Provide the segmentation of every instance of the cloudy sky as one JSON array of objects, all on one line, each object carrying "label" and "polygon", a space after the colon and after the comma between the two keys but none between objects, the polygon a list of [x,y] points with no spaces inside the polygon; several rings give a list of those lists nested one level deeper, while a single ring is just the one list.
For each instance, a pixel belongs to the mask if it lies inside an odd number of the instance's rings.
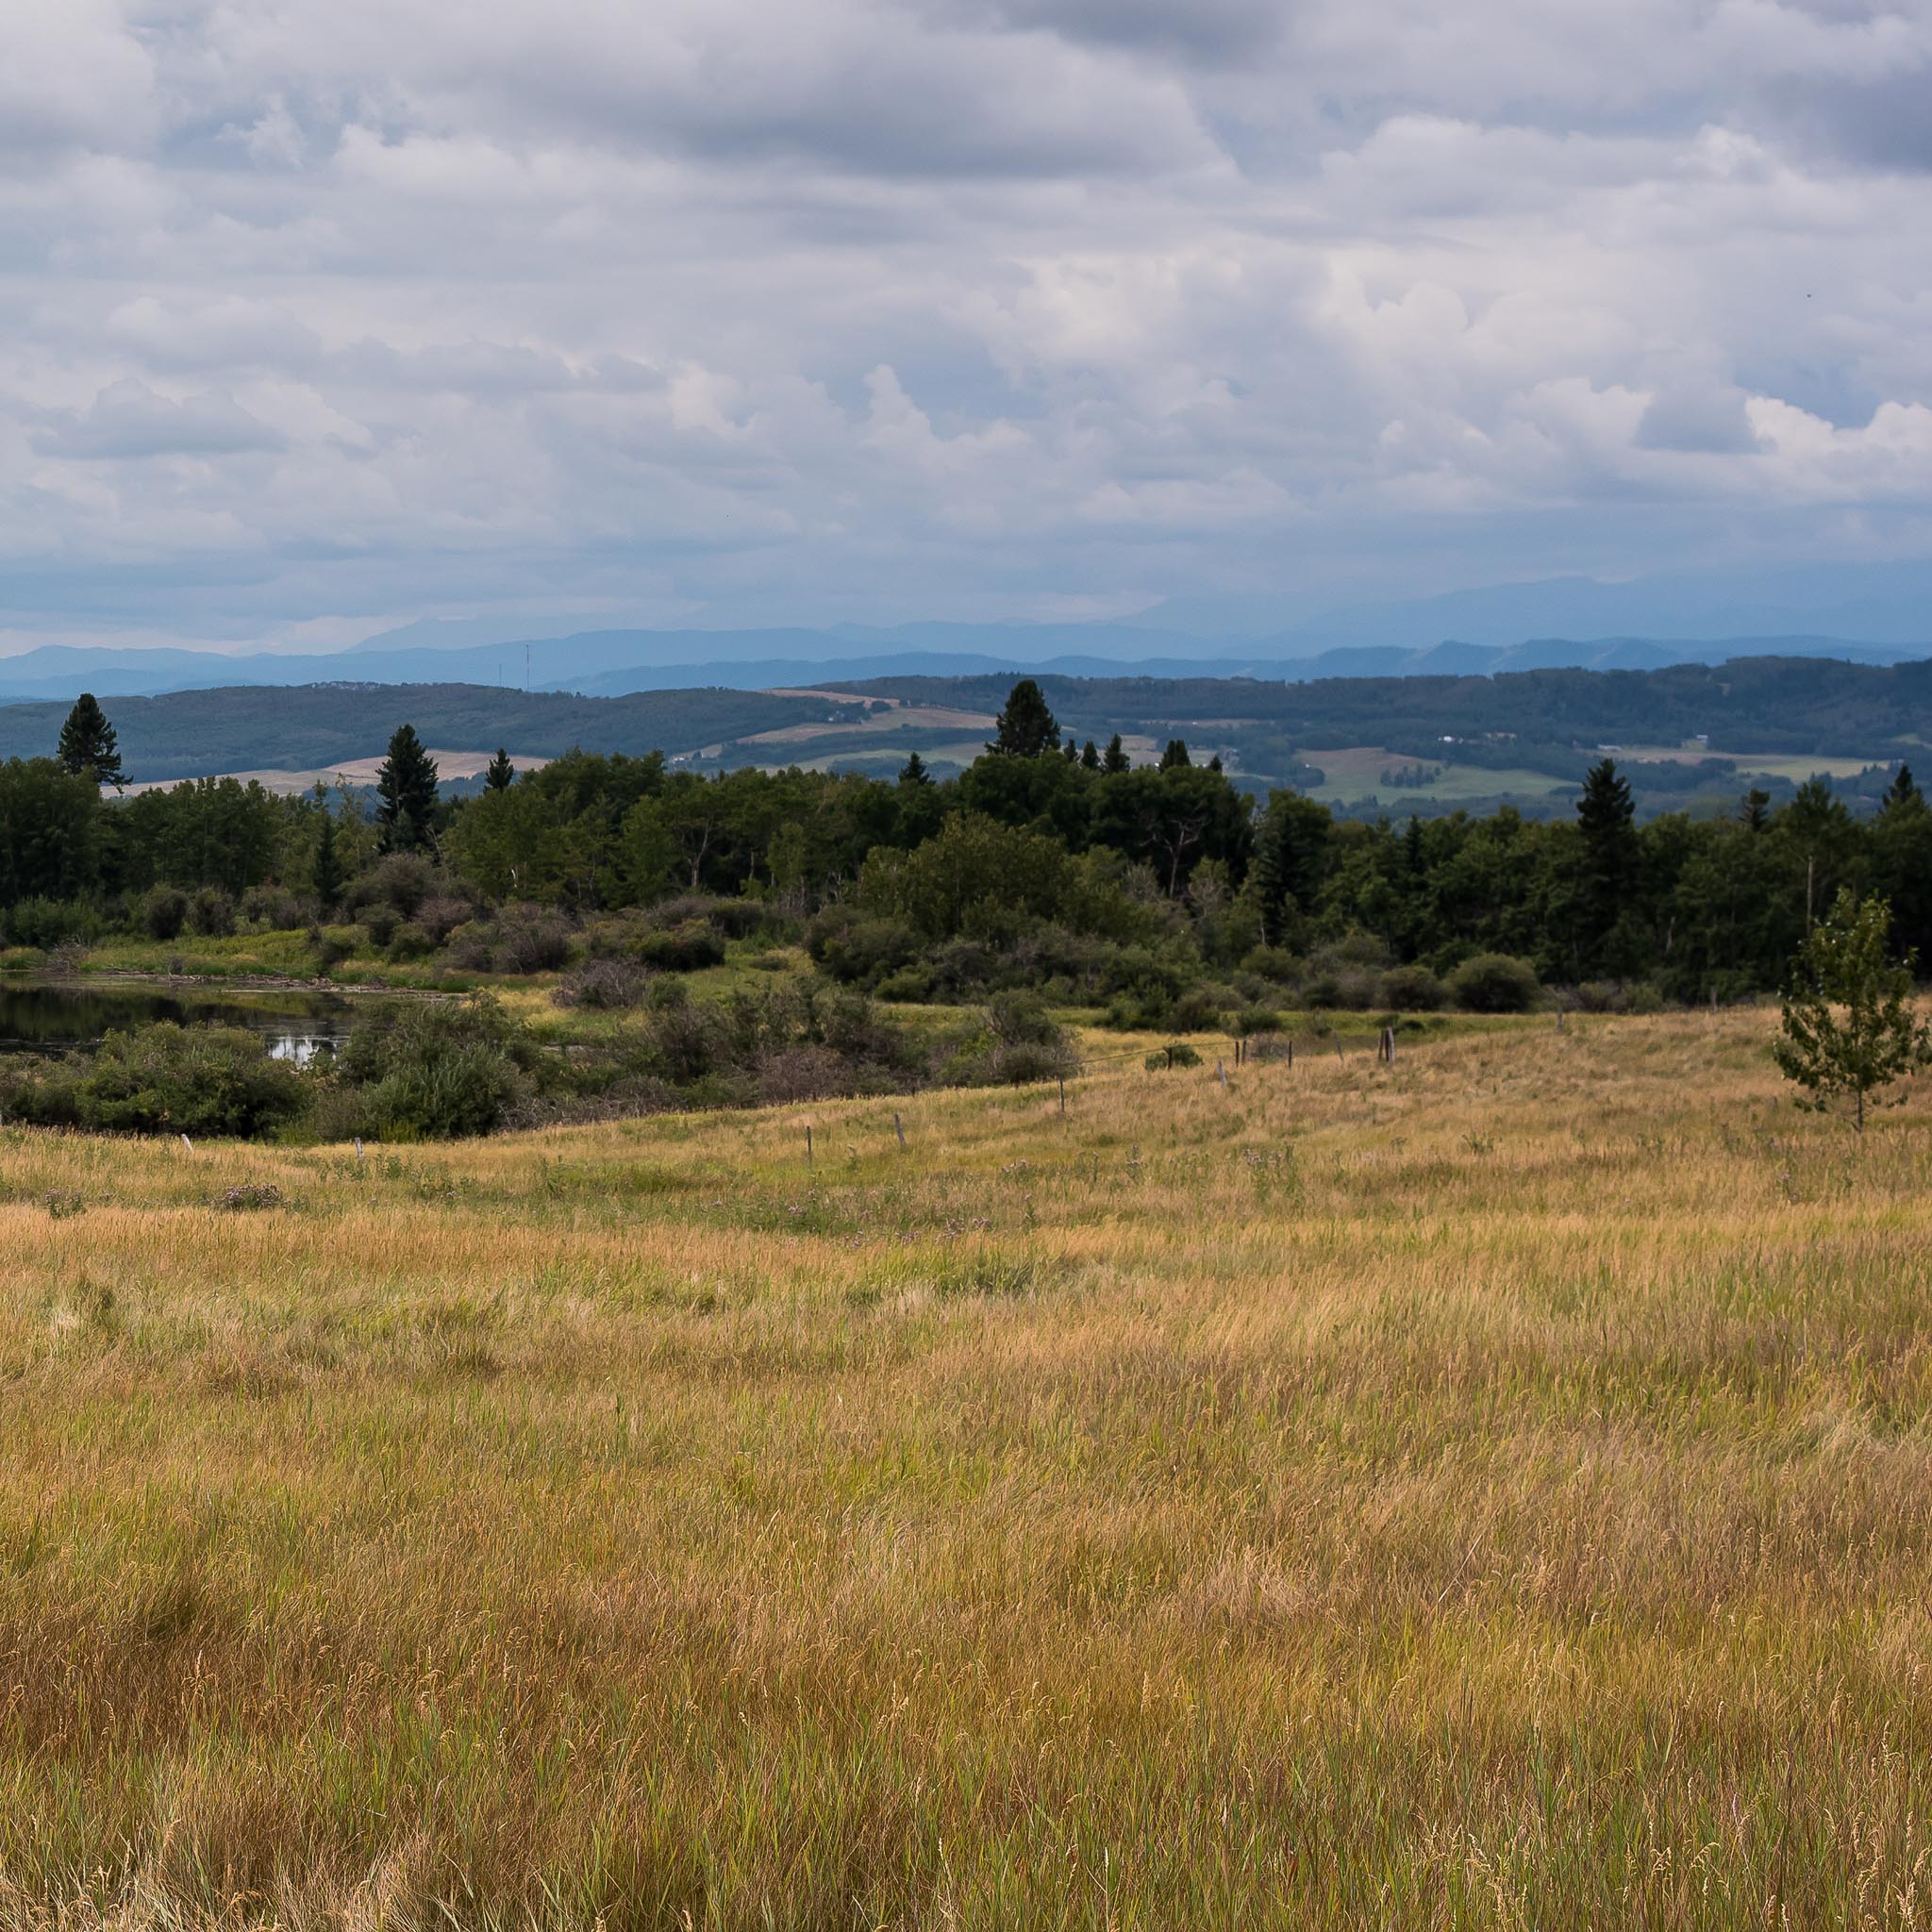
[{"label": "cloudy sky", "polygon": [[646,624],[1104,616],[1175,596],[1279,597],[1284,622],[1324,601],[1580,572],[1618,576],[1696,564],[1932,556],[1932,0],[0,0],[0,647],[107,639],[328,644],[425,614],[509,614]]}]

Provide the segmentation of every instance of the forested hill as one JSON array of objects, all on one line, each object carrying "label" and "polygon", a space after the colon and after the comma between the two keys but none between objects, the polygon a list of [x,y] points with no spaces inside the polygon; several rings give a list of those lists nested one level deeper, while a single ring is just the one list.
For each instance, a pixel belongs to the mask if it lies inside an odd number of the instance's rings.
[{"label": "forested hill", "polygon": [[[1196,724],[1205,742],[1219,726],[1266,726],[1302,747],[1374,744],[1420,756],[1436,756],[1441,740],[1514,739],[1520,746],[1591,747],[1607,742],[1679,743],[1707,733],[1710,750],[1875,759],[1921,753],[1932,740],[1932,659],[1881,668],[1822,659],[1768,658],[1639,672],[1543,670],[1495,675],[1335,678],[1291,684],[1243,679],[1075,678],[1042,675],[1038,681],[1058,717],[1083,733]],[[978,711],[996,711],[1013,679],[1008,675],[962,677],[889,677],[852,685],[857,693]]]},{"label": "forested hill", "polygon": [[[114,699],[110,705],[122,758],[130,778],[149,780],[252,770],[324,770],[379,755],[398,723],[409,721],[426,745],[484,750],[503,743],[526,756],[558,756],[575,746],[629,754],[694,752],[786,726],[857,723],[865,705],[718,689],[641,693],[612,699],[515,691],[493,686],[357,684],[282,688],[242,687]],[[42,702],[0,707],[0,758],[43,756],[51,752],[69,705]]]}]

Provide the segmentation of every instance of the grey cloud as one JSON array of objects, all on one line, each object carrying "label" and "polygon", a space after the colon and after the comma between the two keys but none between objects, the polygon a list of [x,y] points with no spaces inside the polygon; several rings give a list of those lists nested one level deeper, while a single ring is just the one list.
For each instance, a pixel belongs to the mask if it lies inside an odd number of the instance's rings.
[{"label": "grey cloud", "polygon": [[1625,575],[1724,543],[1894,542],[1931,524],[1931,186],[1912,109],[1929,0],[1891,8],[1847,0],[504,0],[464,11],[439,0],[146,0],[33,8],[40,42],[0,80],[0,118],[28,91],[0,165],[0,559],[45,622],[92,599],[147,627],[225,636],[321,617],[549,604],[615,620],[1006,614],[1232,588],[1255,597],[1591,569]]},{"label": "grey cloud", "polygon": [[29,442],[42,456],[93,461],[143,458],[166,456],[224,456],[280,449],[286,440],[225,395],[208,391],[175,403],[135,380],[127,378],[102,391],[88,410],[52,413],[29,432]]}]

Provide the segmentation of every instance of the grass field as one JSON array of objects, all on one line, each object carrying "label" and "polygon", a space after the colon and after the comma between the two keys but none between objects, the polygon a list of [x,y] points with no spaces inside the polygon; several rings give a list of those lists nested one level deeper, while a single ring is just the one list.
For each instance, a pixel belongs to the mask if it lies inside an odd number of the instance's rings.
[{"label": "grass field", "polygon": [[[1149,1075],[1130,1061],[1053,1091],[849,1103],[799,1111],[672,1119],[393,1154],[0,1138],[0,1924],[122,1926],[1912,1926],[1932,1915],[1932,1121],[1922,1100],[1864,1136],[1792,1110],[1768,1065],[1764,1014],[1501,1026],[1370,1057]],[[280,1205],[226,1212],[209,1204],[241,1184],[274,1186]]]}]

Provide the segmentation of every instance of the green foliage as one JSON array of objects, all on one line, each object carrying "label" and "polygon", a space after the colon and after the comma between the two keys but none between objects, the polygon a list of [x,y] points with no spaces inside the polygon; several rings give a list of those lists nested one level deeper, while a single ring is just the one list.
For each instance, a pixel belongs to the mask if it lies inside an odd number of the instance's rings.
[{"label": "green foliage", "polygon": [[1524,1013],[1534,1008],[1541,991],[1536,971],[1526,960],[1494,953],[1477,955],[1460,963],[1449,976],[1446,988],[1457,1006],[1467,1011],[1487,1014]]},{"label": "green foliage", "polygon": [[497,1126],[508,1108],[528,1091],[540,1048],[491,996],[479,994],[463,1001],[387,1002],[360,1016],[339,1058],[336,1078],[351,1100],[331,1118],[336,1129],[397,1140],[441,1139],[486,1133]]},{"label": "green foliage", "polygon": [[996,720],[996,739],[986,746],[989,752],[1000,757],[1032,758],[1059,748],[1060,728],[1034,678],[1022,678],[1013,686]]},{"label": "green foliage", "polygon": [[438,767],[423,745],[413,726],[406,722],[394,730],[377,775],[378,807],[376,815],[386,850],[411,852],[426,842],[433,827],[438,795]]},{"label": "green foliage", "polygon": [[1782,1038],[1774,1044],[1774,1056],[1784,1075],[1805,1090],[1796,1104],[1820,1112],[1849,1100],[1857,1130],[1863,1133],[1867,1106],[1885,1105],[1885,1091],[1900,1079],[1932,1062],[1932,1028],[1918,1017],[1912,1002],[1912,958],[1894,965],[1886,953],[1892,915],[1885,900],[1874,894],[1861,903],[1845,888],[1806,941],[1781,1008]]},{"label": "green foliage", "polygon": [[500,791],[508,789],[516,777],[515,768],[506,749],[500,746],[487,767],[484,775],[486,789],[492,791]]},{"label": "green foliage", "polygon": [[69,1125],[96,1131],[233,1136],[255,1136],[300,1118],[309,1105],[309,1085],[292,1065],[270,1057],[261,1039],[245,1029],[219,1026],[184,1027],[164,1021],[129,1032],[110,1032],[95,1053],[8,1074],[12,1084],[4,1100],[9,1116],[33,1124]]},{"label": "green foliage", "polygon": [[96,784],[110,784],[118,788],[125,782],[116,734],[92,692],[82,692],[65,719],[58,737],[56,758],[62,769],[73,775],[87,777]]}]

